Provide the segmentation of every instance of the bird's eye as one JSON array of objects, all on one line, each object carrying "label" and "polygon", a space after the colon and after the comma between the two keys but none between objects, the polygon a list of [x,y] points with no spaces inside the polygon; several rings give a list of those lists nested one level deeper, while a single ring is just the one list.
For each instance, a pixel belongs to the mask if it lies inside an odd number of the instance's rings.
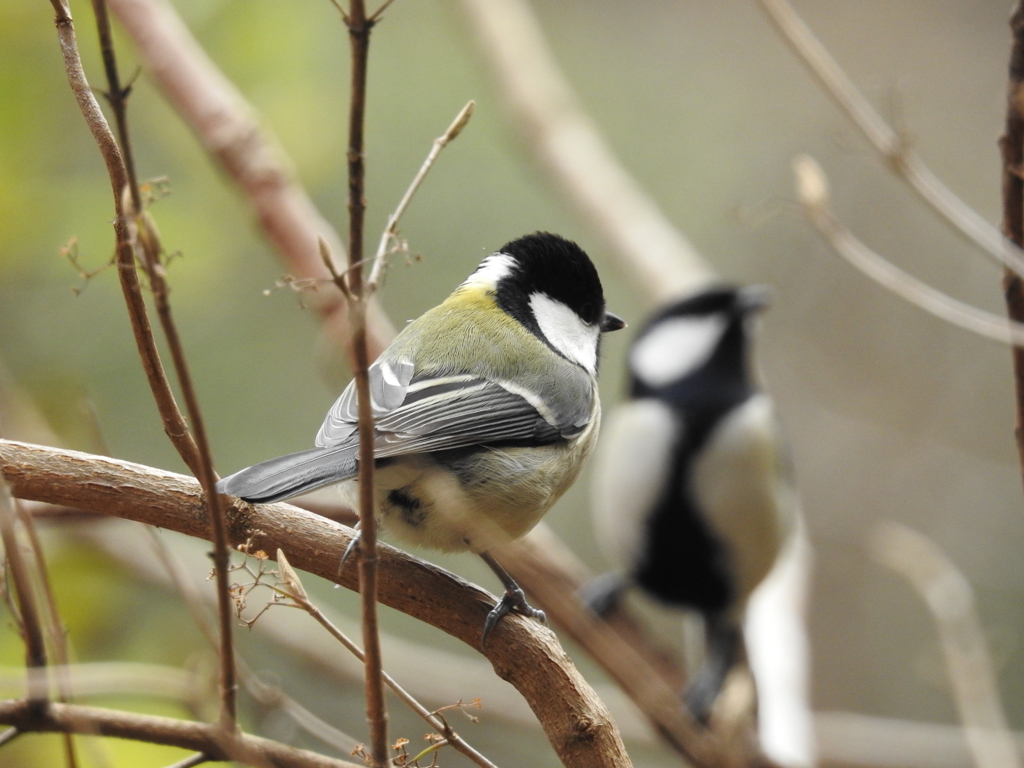
[{"label": "bird's eye", "polygon": [[585,319],[591,318],[594,314],[594,306],[590,302],[583,304],[580,310],[580,315]]}]

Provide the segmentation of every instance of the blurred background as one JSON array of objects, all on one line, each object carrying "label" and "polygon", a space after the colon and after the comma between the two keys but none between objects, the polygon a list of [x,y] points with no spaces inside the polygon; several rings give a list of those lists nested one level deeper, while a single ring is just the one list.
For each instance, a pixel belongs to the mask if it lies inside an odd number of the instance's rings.
[{"label": "blurred background", "polygon": [[[814,708],[934,723],[957,721],[934,626],[916,594],[867,555],[866,534],[875,520],[898,519],[931,536],[964,572],[974,588],[1011,727],[1024,730],[1024,504],[1013,434],[1013,396],[1009,350],[939,322],[880,289],[839,260],[800,217],[792,198],[791,159],[800,152],[815,155],[831,178],[836,213],[866,242],[918,276],[964,301],[1001,314],[1000,270],[957,238],[888,173],[773,31],[753,0],[623,3],[592,0],[535,0],[533,5],[566,75],[625,166],[726,280],[773,285],[777,299],[764,323],[758,358],[791,440],[815,558],[810,614]],[[48,3],[5,3],[0,11],[0,379],[22,391],[64,445],[176,471],[185,470],[164,435],[139,364],[115,274],[110,269],[84,283],[59,250],[75,237],[81,265],[90,270],[110,259],[113,243],[109,181],[66,82]],[[635,325],[649,312],[608,243],[570,209],[525,149],[490,80],[469,24],[457,2],[399,0],[373,34],[368,111],[368,244],[375,239],[435,138],[469,98],[478,104],[469,128],[445,151],[400,227],[418,261],[394,261],[381,300],[398,325],[442,300],[486,254],[517,235],[542,228],[574,238],[594,257],[605,283],[609,306]],[[141,178],[168,177],[171,193],[151,208],[168,250],[181,252],[168,271],[174,305],[221,474],[310,445],[324,413],[348,379],[342,356],[321,340],[317,318],[290,289],[268,291],[286,271],[254,225],[249,208],[142,74],[132,92],[130,118]],[[992,0],[801,0],[796,8],[867,95],[956,193],[993,223],[1000,218],[999,136],[1004,118],[1010,5]],[[329,2],[176,0],[175,5],[214,60],[258,108],[323,213],[343,230],[346,219],[344,148],[348,74],[347,35]],[[49,525],[46,540],[58,599],[78,661],[126,660],[199,668],[212,662],[179,597],[72,530]],[[324,681],[316,666],[261,637],[259,624],[238,639],[251,664],[357,740],[365,739],[360,685]],[[461,728],[463,735],[501,764],[557,765],[541,731],[501,720],[484,699],[483,724]],[[595,570],[605,567],[590,537],[586,477],[549,514],[548,521]],[[85,755],[95,765],[161,766],[181,758],[181,750],[112,742]],[[56,738],[28,735],[3,750],[4,766],[44,765],[61,758]],[[474,661],[472,650],[385,608],[384,629]],[[606,340],[601,384],[606,408],[622,396],[625,333]],[[102,82],[91,7],[79,1],[72,5],[87,71],[96,87]],[[495,591],[498,584],[475,558],[417,553]],[[290,739],[292,726],[251,702],[245,705],[245,726]],[[0,665],[20,666],[22,647],[6,616],[0,631]],[[165,532],[162,537],[205,577],[204,546]],[[5,436],[45,440],[21,407],[4,419]],[[638,765],[674,765],[677,758],[651,744],[629,745]],[[354,616],[355,595],[314,585],[322,604]],[[183,715],[180,705],[119,697],[115,705]],[[418,739],[423,726],[395,712],[391,734]],[[136,58],[129,41],[118,35],[122,72],[134,72]],[[603,679],[579,651],[568,648],[592,681]]]}]

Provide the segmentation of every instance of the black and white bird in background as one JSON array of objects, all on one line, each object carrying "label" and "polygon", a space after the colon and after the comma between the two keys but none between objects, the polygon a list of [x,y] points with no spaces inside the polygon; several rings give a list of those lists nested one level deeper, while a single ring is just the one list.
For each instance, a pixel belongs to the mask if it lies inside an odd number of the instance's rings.
[{"label": "black and white bird in background", "polygon": [[[376,489],[378,515],[385,533],[405,542],[445,551],[471,551],[480,555],[500,578],[507,592],[485,622],[482,643],[498,620],[512,609],[543,619],[543,614],[529,606],[520,588],[487,552],[526,534],[573,483],[596,441],[601,413],[596,381],[601,334],[624,327],[623,321],[607,310],[597,271],[585,252],[574,243],[550,233],[538,233],[513,240],[491,255],[443,302],[407,325],[368,369],[375,427]],[[357,459],[359,450],[357,397],[353,381],[331,408],[316,438],[316,447],[260,463],[221,480],[217,490],[253,502],[269,502],[293,497],[338,482],[353,507],[358,498]]]},{"label": "black and white bird in background", "polygon": [[798,509],[787,450],[776,422],[771,399],[755,384],[750,349],[759,311],[767,305],[770,293],[763,287],[719,287],[686,298],[660,311],[637,333],[628,353],[630,399],[609,417],[597,456],[593,505],[597,538],[622,570],[596,578],[585,590],[585,598],[598,613],[611,609],[626,587],[634,586],[663,604],[697,610],[704,618],[706,645],[705,661],[693,676],[683,696],[694,716],[706,723],[731,666],[744,658],[743,622],[750,595],[770,572],[795,531]]}]

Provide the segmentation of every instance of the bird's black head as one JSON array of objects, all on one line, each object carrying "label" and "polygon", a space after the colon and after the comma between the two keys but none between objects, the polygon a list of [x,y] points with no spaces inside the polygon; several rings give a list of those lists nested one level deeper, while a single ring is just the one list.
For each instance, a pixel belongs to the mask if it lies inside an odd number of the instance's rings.
[{"label": "bird's black head", "polygon": [[741,288],[718,286],[688,297],[663,309],[648,321],[635,338],[629,352],[630,386],[632,397],[658,396],[669,399],[683,407],[724,407],[746,399],[754,389],[748,370],[748,343],[752,325],[747,321],[751,314],[767,306],[771,294],[763,285]]},{"label": "bird's black head", "polygon": [[596,269],[588,256],[576,243],[551,233],[537,232],[509,242],[485,260],[467,283],[491,283],[498,306],[517,320],[560,355],[595,373],[600,333],[625,327],[623,321],[606,310],[602,286]]}]

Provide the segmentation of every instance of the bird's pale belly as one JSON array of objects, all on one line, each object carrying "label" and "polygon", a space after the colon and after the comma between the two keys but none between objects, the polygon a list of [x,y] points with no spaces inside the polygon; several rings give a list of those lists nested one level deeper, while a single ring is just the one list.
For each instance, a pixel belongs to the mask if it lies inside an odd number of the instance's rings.
[{"label": "bird's pale belly", "polygon": [[[529,531],[576,479],[596,440],[596,419],[592,419],[587,431],[576,439],[542,446],[480,449],[404,456],[380,467],[375,476],[379,517],[384,534],[399,541],[438,550],[483,552],[521,537]],[[357,497],[357,482],[344,483],[343,492],[353,500]]]}]

